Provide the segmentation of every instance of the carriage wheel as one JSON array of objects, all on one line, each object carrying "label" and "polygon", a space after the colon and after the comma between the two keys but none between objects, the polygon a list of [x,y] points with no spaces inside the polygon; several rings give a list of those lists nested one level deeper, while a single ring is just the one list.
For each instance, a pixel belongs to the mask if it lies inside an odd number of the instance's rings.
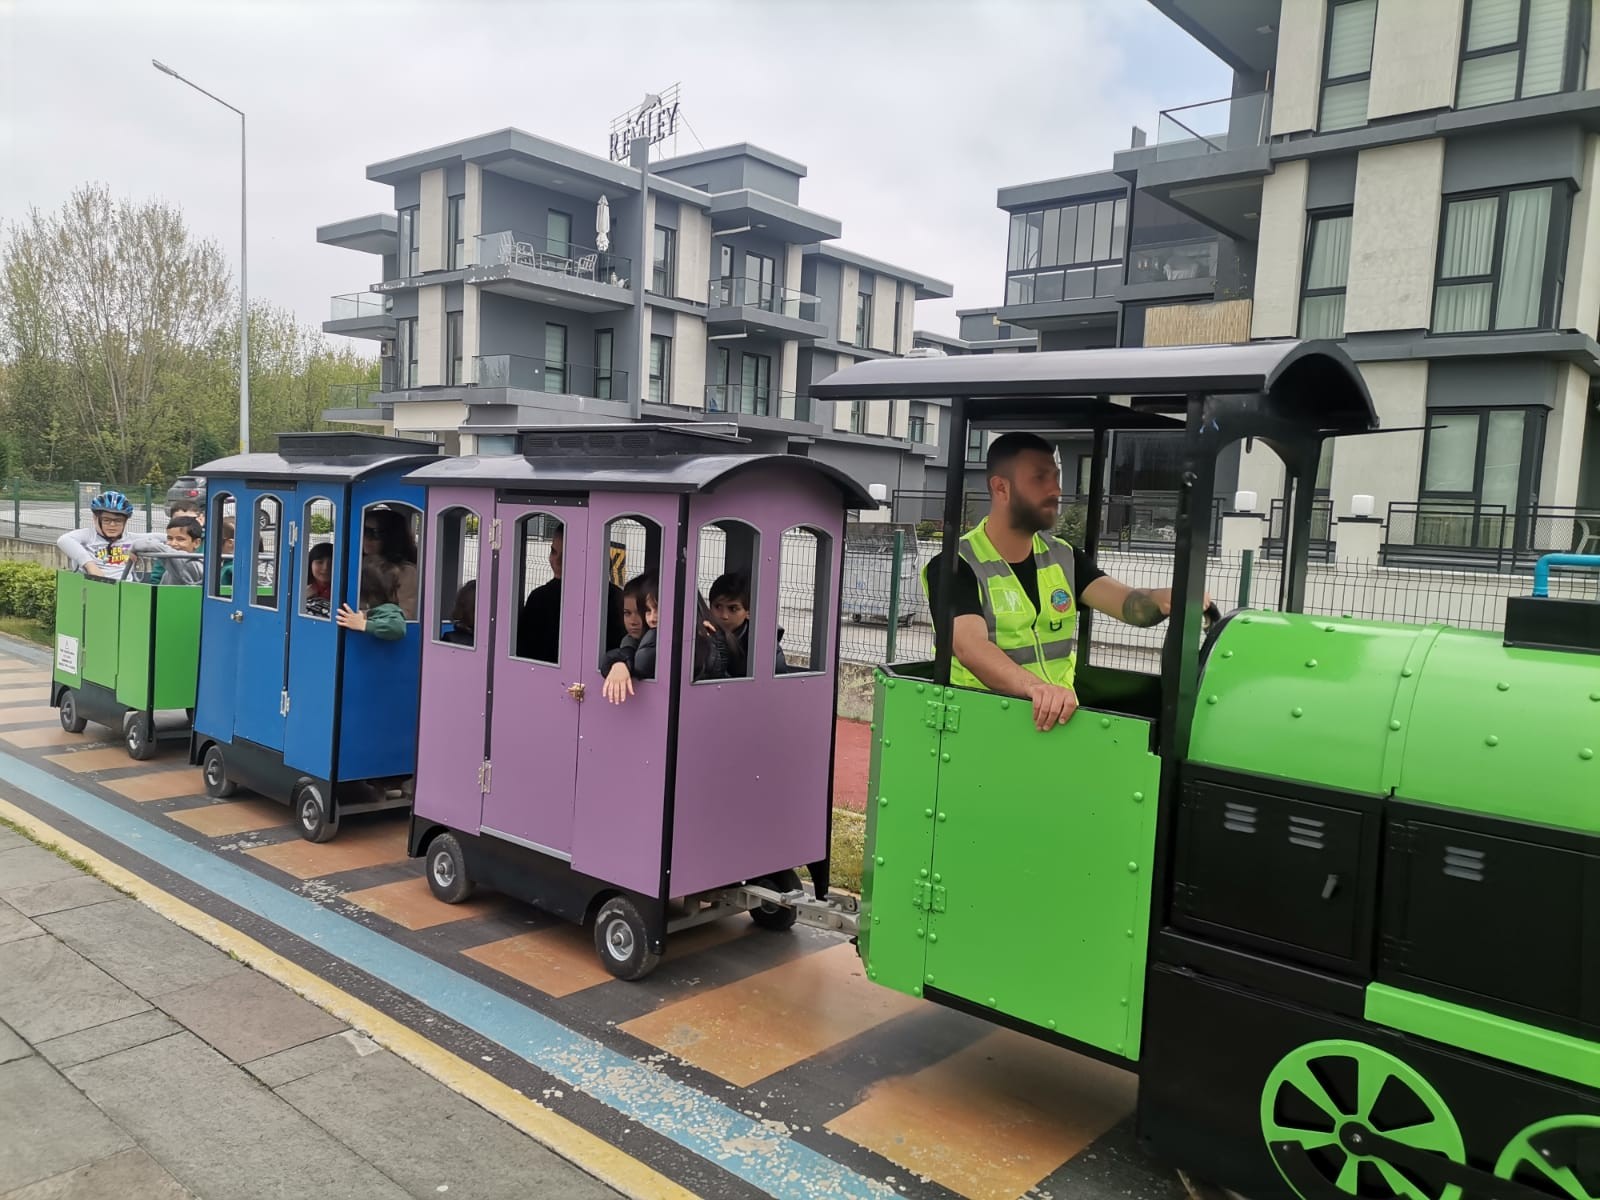
[{"label": "carriage wheel", "polygon": [[1382,1158],[1362,1155],[1348,1148],[1340,1136],[1354,1129],[1374,1132],[1414,1149],[1431,1152],[1457,1163],[1465,1162],[1464,1144],[1458,1126],[1443,1099],[1426,1079],[1403,1061],[1375,1047],[1354,1041],[1332,1040],[1304,1044],[1285,1056],[1267,1077],[1261,1100],[1261,1127],[1278,1167],[1279,1145],[1297,1146],[1339,1192],[1372,1200],[1459,1200],[1462,1190],[1454,1184],[1439,1186],[1416,1178]]},{"label": "carriage wheel", "polygon": [[[791,929],[798,919],[798,911],[790,906],[764,903],[748,911],[755,924],[766,930],[781,932]],[[802,885],[798,873],[791,869],[751,881],[781,893],[786,893],[801,889]]]},{"label": "carriage wheel", "polygon": [[433,895],[442,902],[453,904],[463,902],[472,895],[475,885],[468,873],[464,852],[457,838],[452,833],[442,833],[430,843],[426,859],[428,882]]},{"label": "carriage wheel", "polygon": [[1600,1148],[1600,1117],[1585,1115],[1564,1115],[1538,1122],[1523,1129],[1509,1142],[1496,1161],[1494,1173],[1497,1178],[1525,1183],[1544,1191],[1578,1200],[1600,1200],[1600,1183],[1589,1169],[1580,1177],[1577,1168],[1595,1161],[1596,1150]]},{"label": "carriage wheel", "polygon": [[237,784],[228,777],[223,753],[219,745],[213,744],[207,747],[203,760],[203,777],[206,794],[211,798],[218,799],[228,798],[237,792]]},{"label": "carriage wheel", "polygon": [[59,699],[58,712],[60,723],[64,731],[74,734],[82,733],[88,722],[78,712],[75,692],[70,688],[63,690]]},{"label": "carriage wheel", "polygon": [[148,714],[140,712],[130,712],[124,719],[124,741],[129,756],[138,761],[148,760],[155,755],[157,747],[152,720]]},{"label": "carriage wheel", "polygon": [[332,820],[327,800],[318,784],[311,782],[305,782],[296,787],[291,798],[291,808],[297,828],[303,838],[314,843],[326,842],[336,834],[338,827],[337,822]]},{"label": "carriage wheel", "polygon": [[615,978],[630,981],[640,979],[651,972],[659,962],[659,955],[650,951],[648,930],[636,907],[625,896],[614,896],[604,904],[595,919],[594,938],[596,949],[602,963]]}]

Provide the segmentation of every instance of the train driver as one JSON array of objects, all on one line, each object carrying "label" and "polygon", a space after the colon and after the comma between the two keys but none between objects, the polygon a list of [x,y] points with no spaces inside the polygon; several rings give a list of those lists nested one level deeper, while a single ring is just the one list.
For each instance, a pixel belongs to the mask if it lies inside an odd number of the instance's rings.
[{"label": "train driver", "polygon": [[[1059,471],[1051,444],[1035,434],[1007,433],[991,443],[986,460],[990,513],[960,540],[955,584],[951,684],[1030,700],[1036,727],[1043,732],[1070,719],[1078,706],[1074,683],[1078,605],[1082,604],[1134,626],[1149,627],[1165,620],[1171,609],[1171,589],[1137,589],[1120,582],[1094,567],[1082,552],[1050,533],[1057,524],[1061,492]],[[940,565],[946,550],[933,558],[922,570],[923,585],[933,611],[939,612]]]}]

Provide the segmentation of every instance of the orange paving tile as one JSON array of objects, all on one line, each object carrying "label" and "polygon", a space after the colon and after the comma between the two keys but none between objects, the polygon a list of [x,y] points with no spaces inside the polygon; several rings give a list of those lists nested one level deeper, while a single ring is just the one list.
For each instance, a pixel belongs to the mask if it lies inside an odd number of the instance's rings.
[{"label": "orange paving tile", "polygon": [[76,772],[84,772],[138,766],[137,761],[131,758],[124,747],[119,745],[97,749],[85,749],[63,754],[47,755],[46,761]]},{"label": "orange paving tile", "polygon": [[203,779],[199,769],[190,765],[179,768],[147,772],[136,776],[105,782],[104,786],[134,801],[145,802],[204,795]]},{"label": "orange paving tile", "polygon": [[872,1086],[859,1104],[830,1121],[827,1128],[971,1200],[1016,1200],[1133,1111],[1137,1081],[1131,1073],[1003,1029],[987,1035],[968,1048],[918,1072],[886,1079]]},{"label": "orange paving tile", "polygon": [[854,947],[841,944],[670,1005],[621,1026],[627,1032],[738,1086],[745,1086],[824,1051],[922,1003],[867,982]]},{"label": "orange paving tile", "polygon": [[41,748],[74,747],[88,749],[106,745],[105,738],[97,738],[89,733],[71,734],[57,726],[45,728],[23,728],[0,730],[0,739],[20,748]]},{"label": "orange paving tile", "polygon": [[43,704],[0,706],[0,726],[12,726],[51,723],[59,724],[59,717],[57,709]]},{"label": "orange paving tile", "polygon": [[171,819],[183,824],[207,837],[220,837],[284,826],[290,823],[289,810],[283,805],[267,799],[222,800],[202,807],[166,813]]},{"label": "orange paving tile", "polygon": [[454,905],[437,900],[433,895],[425,879],[418,877],[344,894],[343,898],[410,930],[420,930],[484,915],[500,906],[501,900],[497,896],[487,895]]},{"label": "orange paving tile", "polygon": [[44,686],[51,679],[47,673],[9,672],[0,675],[0,703],[9,703],[16,699],[23,699],[30,695],[36,695],[46,690]]},{"label": "orange paving tile", "polygon": [[358,825],[341,831],[329,842],[318,844],[297,838],[286,842],[245,851],[252,857],[299,879],[309,879],[379,865],[406,861],[406,824],[390,822],[378,825]]}]

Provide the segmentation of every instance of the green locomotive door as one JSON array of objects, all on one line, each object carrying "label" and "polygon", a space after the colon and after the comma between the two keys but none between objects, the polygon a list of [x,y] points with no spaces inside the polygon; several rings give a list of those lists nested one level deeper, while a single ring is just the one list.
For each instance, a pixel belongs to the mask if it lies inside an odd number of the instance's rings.
[{"label": "green locomotive door", "polygon": [[1132,1060],[1138,1059],[1160,774],[1148,720],[1083,707],[1067,725],[1042,735],[1034,728],[1027,703],[980,692],[944,689],[902,678],[880,684],[873,795],[869,796],[869,858],[862,951],[875,980],[908,991],[914,963],[921,963],[920,993],[957,1000]]}]

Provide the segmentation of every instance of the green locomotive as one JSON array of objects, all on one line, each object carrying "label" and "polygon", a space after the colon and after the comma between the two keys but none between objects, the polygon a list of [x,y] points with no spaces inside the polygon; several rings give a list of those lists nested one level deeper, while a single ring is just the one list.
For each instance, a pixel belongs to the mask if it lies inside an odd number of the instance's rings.
[{"label": "green locomotive", "polygon": [[[843,370],[814,389],[828,400],[952,398],[945,543],[957,536],[968,427],[1094,432],[1087,553],[1097,550],[1108,430],[1167,429],[1184,434],[1173,603],[1159,677],[1094,665],[1080,628],[1077,715],[1046,735],[1034,730],[1025,701],[949,686],[950,613],[934,613],[941,651],[932,663],[892,663],[879,670],[860,951],[871,979],[1126,1066],[1140,1074],[1139,1136],[1159,1159],[1252,1197],[1532,1200],[1600,1196],[1600,932],[1600,601],[1512,598],[1502,633],[1302,614],[1316,467],[1325,439],[1377,433],[1371,399],[1350,360],[1333,344],[1285,343],[870,362]],[[1285,461],[1287,528],[1279,612],[1236,612],[1200,639],[1208,528],[1219,451],[1245,438],[1270,446]]]}]

